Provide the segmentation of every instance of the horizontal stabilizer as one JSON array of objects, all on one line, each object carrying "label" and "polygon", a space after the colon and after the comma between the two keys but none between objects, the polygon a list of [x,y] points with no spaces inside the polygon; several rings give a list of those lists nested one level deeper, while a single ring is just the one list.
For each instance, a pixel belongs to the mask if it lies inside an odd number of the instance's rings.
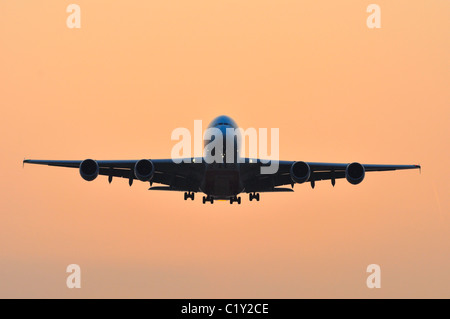
[{"label": "horizontal stabilizer", "polygon": [[151,187],[147,190],[151,190],[168,191],[185,191],[180,189],[175,189],[168,186],[153,186],[155,187]]},{"label": "horizontal stabilizer", "polygon": [[294,190],[290,188],[274,188],[270,190],[267,190],[257,191],[261,193],[264,192],[294,192]]}]

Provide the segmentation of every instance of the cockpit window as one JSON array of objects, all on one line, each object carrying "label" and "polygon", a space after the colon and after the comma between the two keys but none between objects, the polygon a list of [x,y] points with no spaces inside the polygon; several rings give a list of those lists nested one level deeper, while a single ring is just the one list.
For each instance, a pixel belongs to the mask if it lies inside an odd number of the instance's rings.
[{"label": "cockpit window", "polygon": [[233,128],[237,128],[237,125],[230,117],[223,115],[217,117],[211,122],[210,123],[208,127],[211,127],[220,126],[220,125],[229,127]]}]

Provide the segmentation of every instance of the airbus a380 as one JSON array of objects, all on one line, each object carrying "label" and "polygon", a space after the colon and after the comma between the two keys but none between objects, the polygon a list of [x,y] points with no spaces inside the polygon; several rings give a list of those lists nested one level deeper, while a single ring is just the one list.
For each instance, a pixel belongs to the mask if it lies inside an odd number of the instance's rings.
[{"label": "airbus a380", "polygon": [[[233,204],[234,202],[241,203],[241,199],[238,195],[242,193],[249,193],[249,200],[260,201],[260,193],[267,192],[292,192],[295,183],[309,183],[314,188],[315,182],[329,179],[334,187],[336,179],[344,178],[350,183],[355,185],[362,182],[366,172],[402,170],[407,169],[420,169],[420,165],[384,165],[352,163],[330,163],[295,161],[277,161],[278,170],[274,173],[266,174],[261,173],[261,167],[271,164],[266,161],[239,157],[239,149],[234,141],[232,149],[234,159],[240,158],[231,162],[226,160],[227,144],[224,137],[222,152],[223,163],[212,162],[200,159],[177,163],[172,159],[109,160],[95,160],[91,159],[79,160],[41,160],[25,159],[24,163],[75,168],[79,169],[80,176],[87,181],[93,181],[99,175],[107,175],[110,184],[114,176],[128,179],[130,187],[135,179],[145,182],[150,182],[150,190],[163,190],[184,192],[184,199],[194,200],[194,194],[198,192],[204,193],[203,204],[207,202],[214,203],[215,200],[226,200]],[[239,127],[230,117],[222,115],[214,119],[208,127],[217,129],[227,137],[226,129]],[[213,139],[205,139],[205,149]],[[153,186],[153,183],[161,184],[165,186]],[[292,188],[283,186],[290,185]]]}]

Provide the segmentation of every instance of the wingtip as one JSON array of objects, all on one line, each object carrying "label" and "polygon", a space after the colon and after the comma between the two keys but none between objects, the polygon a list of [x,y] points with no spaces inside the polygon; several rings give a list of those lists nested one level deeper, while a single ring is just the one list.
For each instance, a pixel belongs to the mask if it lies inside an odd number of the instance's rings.
[{"label": "wingtip", "polygon": [[419,169],[419,173],[421,174],[421,165],[419,164],[420,165],[415,165],[415,167]]},{"label": "wingtip", "polygon": [[30,159],[28,159],[24,158],[22,164],[24,168],[24,164],[26,163],[30,163]]}]

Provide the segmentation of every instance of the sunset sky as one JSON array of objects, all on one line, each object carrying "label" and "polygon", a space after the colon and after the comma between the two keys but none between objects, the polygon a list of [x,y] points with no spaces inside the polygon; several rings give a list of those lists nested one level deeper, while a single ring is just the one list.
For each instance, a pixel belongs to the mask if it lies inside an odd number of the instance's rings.
[{"label": "sunset sky", "polygon": [[[450,77],[450,0],[386,1],[322,0],[318,1],[230,0],[159,1],[53,0],[42,1],[6,0],[0,2],[0,103],[2,119],[0,127],[0,298],[100,298],[385,298],[450,297],[450,206],[449,195]],[[114,179],[111,186],[103,175],[92,182],[83,181],[77,169],[29,165],[22,167],[22,159],[118,159],[171,158],[171,131],[179,126],[193,129],[194,120],[203,120],[204,126],[220,113],[229,115],[243,128],[280,128],[280,159],[287,160],[389,164],[421,164],[423,170],[369,173],[359,186],[339,179],[333,189],[329,181],[317,182],[314,190],[308,185],[295,185],[295,193],[261,194],[261,202],[249,201],[245,193],[241,206],[224,202],[202,205],[200,192],[194,201],[184,201],[182,192],[148,192],[148,183],[135,182],[130,188],[126,179]],[[66,266],[75,263],[81,266],[81,289],[66,288]],[[81,7],[81,29],[68,29],[66,7],[73,2]],[[366,7],[373,2],[381,7],[381,29],[368,29]],[[368,264],[381,266],[381,289],[369,289],[366,285]]]}]

